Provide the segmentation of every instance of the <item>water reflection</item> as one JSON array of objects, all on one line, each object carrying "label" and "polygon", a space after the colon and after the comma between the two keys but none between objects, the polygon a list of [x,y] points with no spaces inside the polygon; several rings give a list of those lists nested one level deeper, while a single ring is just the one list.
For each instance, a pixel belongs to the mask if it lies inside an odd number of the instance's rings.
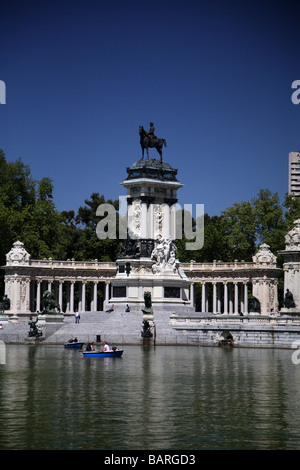
[{"label": "water reflection", "polygon": [[123,358],[83,358],[81,352],[74,350],[65,350],[60,346],[36,346],[6,345],[6,364],[0,364],[0,449],[126,449],[130,450],[195,449],[297,449],[300,444],[300,416],[298,404],[300,397],[300,367],[291,362],[291,350],[228,349],[204,347],[152,347],[126,346]]}]

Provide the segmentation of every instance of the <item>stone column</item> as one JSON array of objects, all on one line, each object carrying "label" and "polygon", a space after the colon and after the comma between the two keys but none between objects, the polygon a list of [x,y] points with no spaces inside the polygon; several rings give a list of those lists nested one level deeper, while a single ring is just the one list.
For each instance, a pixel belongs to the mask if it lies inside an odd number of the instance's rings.
[{"label": "stone column", "polygon": [[82,286],[82,312],[85,312],[86,310],[86,281],[83,281]]},{"label": "stone column", "polygon": [[229,314],[233,314],[233,285],[231,282],[229,285]]},{"label": "stone column", "polygon": [[217,313],[221,313],[221,283],[219,282],[217,286]]},{"label": "stone column", "polygon": [[243,312],[244,314],[248,314],[248,285],[246,281],[244,284],[244,310]]},{"label": "stone column", "polygon": [[36,311],[40,312],[41,310],[41,281],[39,280],[37,280],[36,295]]},{"label": "stone column", "polygon": [[67,284],[67,288],[66,297],[67,295],[66,302],[66,312],[69,313],[70,311],[70,283],[68,280]]},{"label": "stone column", "polygon": [[30,283],[30,312],[35,312],[35,281],[32,279]]},{"label": "stone column", "polygon": [[93,310],[96,311],[97,311],[97,287],[98,283],[96,282],[94,282],[93,295]]},{"label": "stone column", "polygon": [[215,281],[211,284],[213,284],[213,313],[217,313],[217,294],[216,283]]},{"label": "stone column", "polygon": [[109,300],[109,286],[110,282],[108,281],[106,281],[105,284],[105,303],[107,304]]},{"label": "stone column", "polygon": [[147,237],[147,228],[148,224],[147,215],[148,217],[147,210],[147,204],[143,203],[141,206],[141,230],[140,234],[142,239],[148,238]]},{"label": "stone column", "polygon": [[228,314],[228,286],[227,282],[222,283],[224,284],[224,314]]},{"label": "stone column", "polygon": [[78,310],[81,314],[82,310],[82,284],[80,281],[78,285],[79,295],[78,306]]},{"label": "stone column", "polygon": [[21,281],[21,308],[22,312],[27,313],[31,312],[30,311],[30,278],[26,278]]},{"label": "stone column", "polygon": [[204,282],[202,284],[202,312],[206,312],[206,286]]},{"label": "stone column", "polygon": [[71,281],[70,284],[71,291],[70,294],[70,312],[73,313],[74,313],[74,289],[75,281]]},{"label": "stone column", "polygon": [[163,216],[164,220],[162,234],[164,239],[165,238],[169,238],[170,236],[170,207],[167,205],[169,204],[162,204]]},{"label": "stone column", "polygon": [[191,283],[190,288],[190,302],[193,307],[195,305],[194,298],[194,283]]},{"label": "stone column", "polygon": [[61,312],[63,311],[63,281],[59,281],[59,292],[58,296],[59,294],[58,302],[60,306]]},{"label": "stone column", "polygon": [[234,282],[234,314],[238,314],[239,313],[238,310],[238,282]]}]

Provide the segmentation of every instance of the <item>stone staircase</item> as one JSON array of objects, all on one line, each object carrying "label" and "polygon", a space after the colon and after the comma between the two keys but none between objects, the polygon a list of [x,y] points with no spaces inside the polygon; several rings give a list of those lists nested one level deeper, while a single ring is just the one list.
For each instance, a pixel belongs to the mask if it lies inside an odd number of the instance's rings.
[{"label": "stone staircase", "polygon": [[87,312],[81,313],[80,324],[75,324],[75,317],[66,317],[64,324],[57,329],[51,336],[46,335],[47,343],[62,343],[66,342],[71,338],[77,337],[78,341],[83,342],[101,342],[106,341],[110,343],[123,344],[137,344],[139,341],[142,322],[142,314],[137,314],[137,312],[128,313],[122,312],[114,312],[110,313],[102,312]]},{"label": "stone staircase", "polygon": [[[89,342],[101,343],[106,340],[110,345],[127,344],[140,344],[141,340],[142,318],[142,312],[136,310],[131,312],[115,311],[111,313],[101,312],[89,312],[81,313],[80,323],[75,325],[75,316],[71,316],[65,315],[63,323],[47,323],[42,327],[44,334],[43,343],[52,344],[65,344],[69,339],[77,337],[78,341],[86,343]],[[7,342],[21,343],[28,342],[28,330],[29,332],[28,318],[19,318],[16,323],[8,322],[3,322],[3,327],[0,331],[0,340]],[[177,333],[170,325],[170,312],[164,311],[154,312],[154,319],[156,327],[156,344],[177,343],[176,338]]]}]

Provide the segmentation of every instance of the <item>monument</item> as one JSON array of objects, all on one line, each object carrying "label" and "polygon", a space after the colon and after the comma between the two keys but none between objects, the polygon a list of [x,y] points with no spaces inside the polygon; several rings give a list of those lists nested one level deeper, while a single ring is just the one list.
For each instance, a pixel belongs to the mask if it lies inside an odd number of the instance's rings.
[{"label": "monument", "polygon": [[[176,216],[177,190],[184,186],[177,180],[177,170],[167,163],[162,161],[162,146],[167,144],[165,139],[158,139],[154,134],[154,126],[152,122],[148,134],[140,127],[142,158],[132,164],[127,170],[127,178],[120,184],[127,189],[127,238],[122,245],[117,258],[117,274],[111,282],[112,288],[110,302],[117,309],[125,309],[127,303],[132,310],[141,312],[144,301],[144,292],[150,292],[154,315],[164,311],[170,313],[194,310],[190,289],[191,282],[180,268],[180,264],[176,256]],[[160,159],[151,158],[144,159],[144,148],[152,148],[157,150]]]}]

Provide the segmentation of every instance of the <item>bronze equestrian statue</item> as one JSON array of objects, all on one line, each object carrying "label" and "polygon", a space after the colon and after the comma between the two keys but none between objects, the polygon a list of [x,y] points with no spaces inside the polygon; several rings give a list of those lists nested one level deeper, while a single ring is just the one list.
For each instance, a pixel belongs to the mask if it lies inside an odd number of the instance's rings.
[{"label": "bronze equestrian statue", "polygon": [[149,159],[149,154],[148,149],[151,148],[156,148],[156,149],[160,156],[160,160],[162,163],[162,151],[163,145],[167,147],[166,140],[161,138],[157,138],[154,133],[155,129],[153,124],[151,121],[150,126],[150,128],[148,133],[144,130],[143,126],[139,126],[140,143],[142,150],[142,161],[144,158],[144,151],[146,148],[147,155],[147,159]]}]

